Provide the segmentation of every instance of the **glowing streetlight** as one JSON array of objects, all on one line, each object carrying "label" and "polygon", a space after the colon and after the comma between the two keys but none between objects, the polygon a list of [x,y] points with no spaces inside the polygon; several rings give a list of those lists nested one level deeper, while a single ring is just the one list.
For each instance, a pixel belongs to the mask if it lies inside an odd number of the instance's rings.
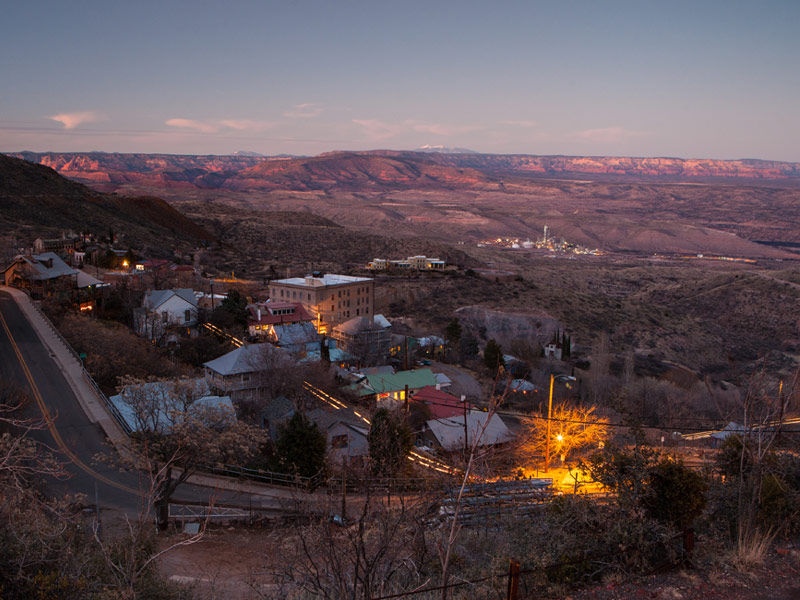
[{"label": "glowing streetlight", "polygon": [[[550,457],[550,435],[551,429],[552,409],[553,389],[555,381],[563,382],[576,381],[575,377],[563,375],[556,376],[551,372],[550,379],[547,426],[546,439],[545,471],[549,471]],[[562,441],[562,436],[558,433],[557,441]]]},{"label": "glowing streetlight", "polygon": [[563,437],[561,433],[560,433],[556,435],[556,438],[558,442],[562,442],[563,441]]}]

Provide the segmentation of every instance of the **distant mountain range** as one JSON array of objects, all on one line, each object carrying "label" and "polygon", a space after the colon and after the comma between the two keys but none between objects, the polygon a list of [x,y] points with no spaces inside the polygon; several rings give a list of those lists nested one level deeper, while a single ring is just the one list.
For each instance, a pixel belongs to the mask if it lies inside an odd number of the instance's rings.
[{"label": "distant mountain range", "polygon": [[684,181],[735,180],[743,183],[768,181],[800,184],[800,164],[750,159],[734,160],[617,157],[586,157],[480,154],[461,149],[451,149],[427,146],[421,152],[380,150],[360,152],[331,152],[313,157],[264,157],[244,152],[229,156],[101,153],[46,153],[20,152],[13,156],[50,167],[67,177],[80,181],[102,191],[114,191],[126,185],[142,187],[248,190],[318,190],[367,191],[395,188],[501,188],[507,180],[518,178],[553,178],[632,181]]}]

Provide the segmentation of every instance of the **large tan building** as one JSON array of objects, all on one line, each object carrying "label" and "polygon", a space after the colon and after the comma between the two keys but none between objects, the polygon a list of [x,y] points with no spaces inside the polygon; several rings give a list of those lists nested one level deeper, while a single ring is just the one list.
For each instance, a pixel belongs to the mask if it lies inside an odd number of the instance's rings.
[{"label": "large tan building", "polygon": [[310,276],[271,281],[269,287],[271,300],[276,301],[301,302],[303,306],[314,318],[314,322],[318,332],[324,334],[329,333],[335,325],[359,316],[374,317],[374,279],[332,274],[326,274],[318,277]]}]

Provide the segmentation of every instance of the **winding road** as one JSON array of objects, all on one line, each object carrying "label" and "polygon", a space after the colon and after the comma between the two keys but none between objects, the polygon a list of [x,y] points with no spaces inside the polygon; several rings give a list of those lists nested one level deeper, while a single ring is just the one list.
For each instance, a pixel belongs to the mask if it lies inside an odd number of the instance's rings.
[{"label": "winding road", "polygon": [[[24,409],[24,417],[39,420],[43,418],[46,426],[29,433],[34,439],[50,448],[65,462],[66,478],[47,480],[48,489],[53,495],[83,494],[87,505],[121,511],[134,516],[140,509],[142,493],[148,482],[136,473],[114,467],[115,450],[110,443],[102,426],[88,416],[56,359],[58,349],[46,345],[15,298],[20,293],[0,288],[0,380],[16,386],[28,393],[32,400]],[[255,508],[278,512],[296,509],[299,493],[293,489],[246,483],[222,477],[198,475],[179,488],[174,497],[176,502],[206,504],[212,497],[217,504]],[[303,495],[303,501],[311,500],[311,495]]]}]

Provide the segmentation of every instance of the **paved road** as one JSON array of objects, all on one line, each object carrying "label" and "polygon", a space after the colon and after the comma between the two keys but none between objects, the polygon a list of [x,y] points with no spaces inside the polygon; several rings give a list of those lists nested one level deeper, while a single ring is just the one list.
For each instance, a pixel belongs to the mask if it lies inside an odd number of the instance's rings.
[{"label": "paved road", "polygon": [[[135,473],[121,471],[113,466],[112,461],[97,460],[98,456],[113,457],[116,453],[111,447],[101,426],[90,421],[54,359],[54,355],[42,342],[24,313],[9,293],[0,290],[0,379],[11,381],[29,393],[32,401],[26,409],[26,416],[40,419],[43,413],[50,416],[49,427],[32,433],[33,437],[53,449],[67,462],[66,469],[71,477],[60,481],[48,481],[48,488],[56,495],[81,493],[85,495],[87,504],[94,505],[96,496],[101,508],[121,510],[133,516],[138,512],[140,504],[140,491],[146,483]],[[213,496],[217,503],[250,507],[263,507],[279,511],[291,507],[301,495],[306,501],[310,498],[291,489],[231,483],[223,490],[216,489],[221,485],[218,478],[207,477],[207,485],[182,485],[174,496],[178,501],[203,503]]]},{"label": "paved road", "polygon": [[[7,292],[0,292],[0,377],[11,381],[27,391],[33,400],[37,400],[27,375],[32,378],[41,400],[52,416],[52,430],[35,431],[32,437],[54,449],[65,450],[74,456],[68,459],[67,470],[71,477],[64,481],[50,482],[50,487],[56,494],[81,493],[86,495],[88,503],[93,504],[96,492],[101,506],[135,512],[138,507],[139,496],[135,492],[139,487],[138,477],[130,473],[121,473],[110,465],[105,465],[94,460],[96,455],[113,455],[102,429],[89,421],[49,351],[41,342],[36,333],[12,297]],[[27,416],[41,418],[41,408],[35,401],[26,408]]]}]

